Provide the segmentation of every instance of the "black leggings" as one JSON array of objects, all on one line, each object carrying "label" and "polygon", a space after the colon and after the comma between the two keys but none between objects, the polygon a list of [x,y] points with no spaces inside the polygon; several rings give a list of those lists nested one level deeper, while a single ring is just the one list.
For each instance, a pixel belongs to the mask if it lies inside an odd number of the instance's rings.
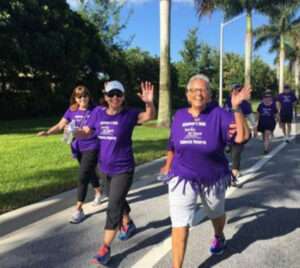
[{"label": "black leggings", "polygon": [[111,176],[106,174],[100,173],[101,179],[104,183],[106,193],[108,197],[108,201],[107,214],[106,220],[105,229],[110,230],[114,230],[121,225],[122,219],[123,214],[130,214],[130,208],[128,203],[126,199],[127,194],[131,186],[133,179],[134,171],[124,173]]},{"label": "black leggings", "polygon": [[87,192],[88,187],[88,183],[91,182],[92,186],[95,188],[99,187],[99,179],[96,173],[98,151],[96,150],[93,150],[89,151],[79,152],[78,160],[80,164],[79,171],[78,193],[78,200],[79,202],[83,202],[85,200]]},{"label": "black leggings", "polygon": [[232,161],[232,169],[240,170],[241,154],[242,153],[244,146],[244,144],[237,144],[235,143],[231,145]]}]

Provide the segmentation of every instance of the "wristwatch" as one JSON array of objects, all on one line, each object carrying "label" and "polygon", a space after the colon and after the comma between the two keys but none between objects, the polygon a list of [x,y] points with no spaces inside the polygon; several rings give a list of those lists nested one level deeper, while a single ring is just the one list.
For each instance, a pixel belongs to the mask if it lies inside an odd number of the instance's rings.
[{"label": "wristwatch", "polygon": [[240,107],[236,107],[238,108],[232,108],[231,111],[233,113],[237,113],[235,112],[241,113],[242,111]]}]

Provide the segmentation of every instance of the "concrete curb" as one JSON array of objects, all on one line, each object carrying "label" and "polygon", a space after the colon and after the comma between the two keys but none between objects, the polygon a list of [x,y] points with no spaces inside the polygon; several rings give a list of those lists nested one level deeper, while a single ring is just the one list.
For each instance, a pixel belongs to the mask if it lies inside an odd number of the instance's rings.
[{"label": "concrete curb", "polygon": [[[4,236],[16,230],[33,223],[57,212],[65,209],[74,205],[76,201],[76,194],[77,190],[76,188],[51,197],[33,204],[25,206],[15,210],[0,215],[0,237]],[[144,173],[147,174],[146,170],[149,169],[152,171],[156,166],[161,166],[165,158],[163,157],[147,163],[137,166],[135,171],[134,182],[132,188],[137,188],[142,185],[145,185],[145,182],[141,184],[141,181],[144,180]],[[87,203],[92,197],[92,191],[89,191],[87,198]],[[154,178],[146,182],[146,184],[151,183],[156,179],[154,175]]]}]

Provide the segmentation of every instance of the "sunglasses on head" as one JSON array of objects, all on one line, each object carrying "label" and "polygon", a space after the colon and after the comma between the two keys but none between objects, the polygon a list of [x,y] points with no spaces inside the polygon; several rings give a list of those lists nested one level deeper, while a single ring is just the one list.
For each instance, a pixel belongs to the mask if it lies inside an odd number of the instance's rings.
[{"label": "sunglasses on head", "polygon": [[111,98],[115,96],[120,98],[121,96],[122,98],[123,94],[120,90],[113,90],[107,93],[106,94],[107,97]]},{"label": "sunglasses on head", "polygon": [[86,98],[90,96],[87,94],[83,94],[75,96],[75,98],[79,99],[84,98]]}]

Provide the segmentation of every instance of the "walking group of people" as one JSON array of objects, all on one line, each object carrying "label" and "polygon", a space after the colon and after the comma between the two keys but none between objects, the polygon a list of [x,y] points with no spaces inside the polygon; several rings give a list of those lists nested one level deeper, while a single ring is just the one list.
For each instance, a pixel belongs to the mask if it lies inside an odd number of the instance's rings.
[{"label": "walking group of people", "polygon": [[297,98],[288,85],[286,85],[283,92],[278,95],[277,97],[273,97],[271,90],[266,90],[263,95],[262,100],[257,109],[257,121],[258,123],[254,133],[257,134],[257,132],[261,132],[263,136],[264,148],[264,152],[265,154],[269,153],[270,149],[270,140],[272,136],[277,123],[278,123],[280,128],[282,129],[285,141],[289,142],[291,135],[291,124],[293,120],[293,115],[295,111],[295,107],[297,102]]},{"label": "walking group of people", "polygon": [[[205,75],[198,74],[191,77],[187,84],[186,91],[186,96],[189,106],[176,111],[171,125],[169,141],[167,147],[166,161],[161,171],[165,176],[169,191],[169,204],[172,227],[172,250],[173,268],[182,268],[189,230],[195,214],[197,197],[199,194],[206,214],[212,222],[214,234],[212,242],[209,249],[212,254],[222,254],[226,245],[224,230],[226,220],[225,209],[225,193],[227,188],[235,183],[235,179],[239,174],[241,153],[246,142],[250,139],[251,133],[246,120],[250,121],[253,132],[259,131],[263,133],[265,145],[265,150],[269,150],[269,137],[275,126],[272,118],[278,113],[274,100],[270,94],[265,94],[258,108],[257,125],[249,101],[251,93],[251,87],[234,86],[224,108],[219,107],[213,100],[209,80]],[[78,196],[75,212],[70,221],[74,223],[80,223],[85,218],[82,206],[86,196],[88,183],[91,182],[95,190],[95,197],[93,204],[97,205],[101,202],[102,189],[99,185],[98,174],[103,182],[108,200],[105,229],[103,241],[93,261],[96,263],[107,264],[111,257],[111,244],[118,233],[119,240],[127,240],[135,233],[136,227],[130,216],[130,206],[125,199],[132,183],[135,166],[132,145],[132,133],[135,126],[155,118],[155,109],[153,103],[153,85],[149,82],[141,83],[140,99],[145,103],[145,111],[125,106],[125,89],[119,81],[110,81],[105,84],[104,93],[104,105],[93,107],[91,97],[87,88],[83,86],[76,87],[72,94],[69,107],[60,122],[46,131],[39,132],[38,136],[47,136],[66,129],[71,122],[75,122],[74,138],[71,144],[73,155],[80,162],[79,173]],[[284,130],[286,136],[290,135],[291,116],[289,103],[294,106],[295,99],[290,92],[286,91],[278,96],[281,124],[287,124]],[[225,152],[226,146],[230,146],[233,157],[233,166],[231,171]]]},{"label": "walking group of people", "polygon": [[[286,85],[283,92],[276,97],[272,96],[272,91],[268,89],[264,92],[256,111],[256,116],[253,114],[250,102],[246,100],[243,101],[239,107],[246,118],[249,124],[253,136],[257,137],[258,133],[262,133],[263,145],[263,150],[264,154],[268,154],[271,149],[270,143],[277,123],[278,123],[283,132],[284,138],[286,142],[289,142],[291,135],[291,124],[293,120],[295,108],[297,102],[297,98],[288,85]],[[232,184],[234,186],[238,186],[237,182],[240,175],[240,171],[241,155],[244,149],[244,143],[233,143],[226,146],[225,150],[227,153],[231,153],[232,163],[232,174],[235,179]],[[232,92],[241,90],[242,86],[238,84],[232,86],[231,92],[224,105],[224,110],[231,111],[232,106],[231,101],[231,96]]]}]

